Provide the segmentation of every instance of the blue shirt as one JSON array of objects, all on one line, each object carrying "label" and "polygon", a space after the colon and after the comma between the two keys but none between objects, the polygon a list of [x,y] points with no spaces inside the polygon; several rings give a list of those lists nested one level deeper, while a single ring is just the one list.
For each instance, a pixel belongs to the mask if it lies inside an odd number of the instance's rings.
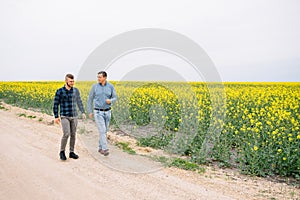
[{"label": "blue shirt", "polygon": [[67,90],[65,86],[61,88],[57,90],[54,98],[54,102],[53,111],[55,118],[58,118],[58,110],[60,110],[60,117],[61,116],[73,117],[77,117],[78,115],[76,108],[76,103],[82,113],[85,113],[82,101],[80,95],[79,91],[78,89],[73,87],[69,90]]},{"label": "blue shirt", "polygon": [[[93,113],[93,108],[102,109],[106,109],[110,108],[113,103],[117,100],[117,97],[116,92],[113,85],[106,81],[107,82],[103,85],[102,85],[99,83],[94,84],[91,89],[89,94],[88,101],[88,111],[89,113]],[[111,104],[107,104],[105,100],[109,99],[111,100]]]}]

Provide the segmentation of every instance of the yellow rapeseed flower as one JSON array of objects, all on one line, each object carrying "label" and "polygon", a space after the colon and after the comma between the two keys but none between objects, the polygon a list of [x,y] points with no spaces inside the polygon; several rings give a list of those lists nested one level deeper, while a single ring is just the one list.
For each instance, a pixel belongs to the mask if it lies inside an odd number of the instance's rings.
[{"label": "yellow rapeseed flower", "polygon": [[280,153],[282,152],[282,149],[280,149],[276,150]]}]

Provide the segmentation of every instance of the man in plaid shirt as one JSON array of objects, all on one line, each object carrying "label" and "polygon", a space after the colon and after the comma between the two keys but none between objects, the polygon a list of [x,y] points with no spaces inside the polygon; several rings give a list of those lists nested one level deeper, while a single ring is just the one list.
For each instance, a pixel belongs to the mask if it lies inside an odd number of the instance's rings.
[{"label": "man in plaid shirt", "polygon": [[[74,159],[78,159],[80,157],[74,153],[74,149],[76,136],[76,129],[78,121],[77,119],[78,115],[76,107],[76,103],[77,104],[82,114],[82,118],[84,119],[86,118],[84,109],[80,95],[79,90],[74,87],[74,76],[71,74],[67,74],[65,78],[66,84],[61,88],[57,90],[55,95],[54,102],[53,111],[55,118],[55,123],[59,124],[61,122],[62,126],[63,134],[61,141],[60,154],[60,159],[65,160],[67,159],[65,155],[65,148],[70,135],[70,150],[69,157]],[[58,112],[60,109],[60,119]]]}]

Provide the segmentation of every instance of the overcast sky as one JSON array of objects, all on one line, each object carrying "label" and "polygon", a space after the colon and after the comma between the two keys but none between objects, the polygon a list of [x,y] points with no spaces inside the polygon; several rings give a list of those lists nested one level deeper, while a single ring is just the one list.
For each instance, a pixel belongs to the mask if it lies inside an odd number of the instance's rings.
[{"label": "overcast sky", "polygon": [[[214,63],[223,81],[300,81],[300,0],[250,0],[246,1],[238,0],[210,0],[204,1],[196,0],[192,1],[158,0],[111,1],[89,0],[82,1],[74,0],[54,0],[50,1],[38,0],[0,0],[0,52],[1,56],[0,63],[1,70],[0,81],[15,80],[62,80],[66,73],[78,74],[81,67],[91,52],[104,42],[116,35],[129,31],[142,28],[155,28],[172,30],[186,36],[194,41],[202,47]],[[118,70],[110,72],[112,78],[118,79]],[[163,65],[158,58],[153,64],[150,59],[148,64]],[[170,65],[176,61],[170,58]],[[144,61],[143,66],[148,65]],[[169,63],[163,63],[164,67]]]}]

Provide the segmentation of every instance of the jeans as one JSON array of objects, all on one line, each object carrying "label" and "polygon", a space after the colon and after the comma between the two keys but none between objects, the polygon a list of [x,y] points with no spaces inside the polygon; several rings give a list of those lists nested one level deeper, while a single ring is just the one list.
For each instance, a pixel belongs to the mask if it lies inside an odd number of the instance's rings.
[{"label": "jeans", "polygon": [[75,141],[76,137],[76,129],[78,121],[76,117],[63,117],[62,115],[61,119],[61,123],[62,125],[63,135],[61,140],[61,144],[60,151],[65,151],[65,148],[69,137],[70,135],[70,152],[74,152]]},{"label": "jeans", "polygon": [[99,135],[99,150],[107,150],[108,148],[107,136],[107,132],[109,128],[109,124],[111,117],[111,110],[107,111],[104,111],[94,110],[94,116],[96,124],[98,129]]}]

